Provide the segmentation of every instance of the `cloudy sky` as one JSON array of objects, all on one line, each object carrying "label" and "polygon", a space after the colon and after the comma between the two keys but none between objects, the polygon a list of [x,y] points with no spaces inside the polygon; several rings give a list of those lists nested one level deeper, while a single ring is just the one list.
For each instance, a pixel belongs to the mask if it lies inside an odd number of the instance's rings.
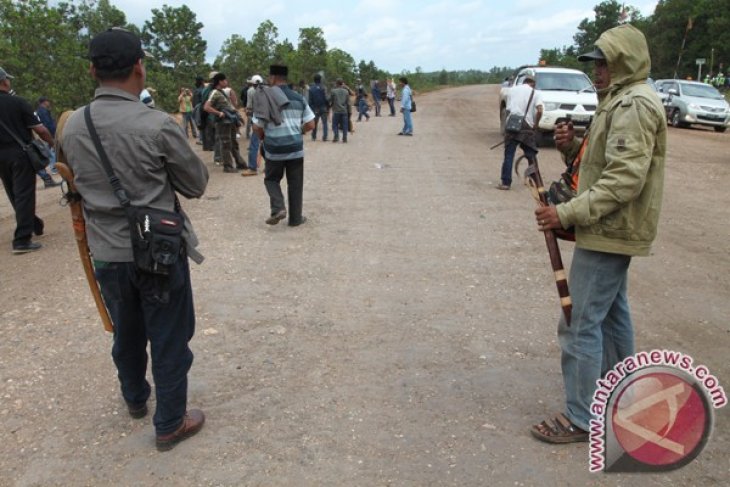
[{"label": "cloudy sky", "polygon": [[[126,13],[128,21],[140,26],[151,17],[150,10],[166,4],[176,7],[185,4],[196,13],[198,20],[204,24],[202,35],[208,44],[208,60],[213,61],[225,39],[234,33],[249,39],[262,21],[270,19],[279,30],[280,41],[287,37],[296,47],[300,27],[322,27],[329,48],[337,47],[350,53],[357,60],[374,61],[379,68],[392,72],[413,71],[419,66],[424,71],[471,69],[487,70],[494,66],[515,66],[537,62],[540,49],[569,45],[580,21],[585,17],[593,18],[593,7],[601,0],[400,0],[365,0],[235,1],[189,0],[185,2],[170,0],[110,0],[113,5]],[[645,16],[653,13],[657,0],[636,0],[627,4],[637,6]]]}]

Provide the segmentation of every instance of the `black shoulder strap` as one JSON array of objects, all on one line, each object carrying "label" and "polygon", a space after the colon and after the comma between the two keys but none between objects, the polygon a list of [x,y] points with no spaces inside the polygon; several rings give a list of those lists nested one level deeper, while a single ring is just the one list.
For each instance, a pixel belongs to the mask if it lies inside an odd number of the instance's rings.
[{"label": "black shoulder strap", "polygon": [[120,181],[114,172],[107,155],[91,119],[91,103],[84,108],[84,116],[86,125],[99,156],[115,195],[125,209],[130,207],[131,203]]},{"label": "black shoulder strap", "polygon": [[532,88],[530,97],[529,97],[527,106],[525,112],[525,118],[528,114],[530,105],[534,95],[536,89]]},{"label": "black shoulder strap", "polygon": [[1,125],[24,150],[27,144],[22,141],[17,135],[14,131],[12,131],[0,118],[0,127]]}]

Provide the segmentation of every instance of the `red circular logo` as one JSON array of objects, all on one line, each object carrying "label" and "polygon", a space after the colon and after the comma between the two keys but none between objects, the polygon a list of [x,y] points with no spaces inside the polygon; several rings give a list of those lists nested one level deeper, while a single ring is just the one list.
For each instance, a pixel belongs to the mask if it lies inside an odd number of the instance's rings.
[{"label": "red circular logo", "polygon": [[636,460],[647,465],[667,467],[689,461],[700,452],[709,433],[710,413],[706,400],[693,384],[676,374],[668,372],[653,372],[641,376],[632,381],[622,390],[618,400],[614,402],[611,419],[617,441],[625,452]]}]

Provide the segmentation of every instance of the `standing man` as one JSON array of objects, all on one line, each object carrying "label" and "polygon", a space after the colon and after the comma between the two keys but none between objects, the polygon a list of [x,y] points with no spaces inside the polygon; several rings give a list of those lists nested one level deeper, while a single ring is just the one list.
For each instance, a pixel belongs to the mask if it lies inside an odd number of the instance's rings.
[{"label": "standing man", "polygon": [[[221,160],[219,145],[216,142],[216,122],[215,124],[216,119],[214,115],[202,109],[201,117],[205,117],[202,139],[203,151],[214,151],[214,161],[219,164]],[[218,74],[217,71],[211,71],[208,78],[209,82],[203,88],[201,94],[201,101],[203,108],[210,97],[213,88],[213,79],[216,74]]]},{"label": "standing man", "polygon": [[322,124],[322,132],[323,134],[322,141],[327,141],[328,135],[328,121],[329,109],[327,92],[326,87],[321,84],[321,74],[315,74],[313,78],[314,84],[309,89],[309,104],[315,116],[314,123],[314,129],[312,130],[311,139],[316,141],[318,126],[321,119]]},{"label": "standing man", "polygon": [[413,136],[413,128],[411,111],[412,105],[412,92],[406,77],[400,77],[399,80],[401,88],[401,106],[400,110],[403,115],[404,123],[404,127],[398,135]]},{"label": "standing man", "polygon": [[0,140],[0,177],[9,200],[15,212],[16,228],[12,245],[13,253],[18,254],[36,251],[42,247],[40,243],[32,242],[33,234],[40,236],[44,230],[44,222],[35,215],[35,173],[25,153],[14,137],[20,138],[26,144],[31,143],[33,131],[53,149],[54,144],[53,137],[34,112],[30,104],[23,98],[11,95],[11,80],[15,78],[0,67]]},{"label": "standing man", "polygon": [[[47,97],[42,96],[38,99],[38,103],[36,109],[36,113],[41,122],[48,130],[51,136],[55,138],[56,124],[51,112],[51,102]],[[55,151],[53,148],[49,148],[51,155],[51,160],[48,167],[51,174],[56,174],[55,164],[56,160]]]},{"label": "standing man", "polygon": [[379,81],[377,80],[372,80],[371,93],[373,99],[375,110],[375,116],[380,118],[381,114],[381,93],[380,89],[378,85]]},{"label": "standing man", "polygon": [[524,117],[521,131],[514,133],[505,131],[504,150],[504,157],[501,172],[501,183],[496,186],[498,190],[507,190],[511,189],[513,161],[518,144],[528,158],[536,156],[537,150],[536,130],[543,112],[543,103],[541,94],[535,88],[535,81],[531,74],[524,76],[523,83],[509,90],[506,109],[510,115],[518,115]]},{"label": "standing man", "polygon": [[[198,135],[196,143],[198,145],[203,145],[203,134],[207,115],[202,108],[202,104],[205,100],[201,97],[206,86],[202,76],[196,76],[195,81],[195,88],[193,92],[192,101],[193,108],[195,111],[198,106],[196,113],[198,114],[200,125],[195,125],[198,130]],[[201,107],[198,107],[199,103]],[[193,122],[197,124],[197,121]]]},{"label": "standing man", "polygon": [[179,110],[182,116],[182,122],[186,135],[188,138],[191,130],[194,139],[198,137],[196,128],[193,120],[192,111],[193,110],[192,93],[188,88],[181,87],[178,98],[179,106]]},{"label": "standing man", "polygon": [[[566,412],[532,427],[530,432],[540,440],[552,443],[588,441],[591,402],[598,380],[618,363],[634,353],[634,334],[627,296],[628,268],[633,256],[647,256],[656,234],[662,199],[666,145],[666,117],[658,97],[646,83],[650,67],[650,59],[646,39],[640,31],[628,24],[605,31],[596,42],[594,51],[580,56],[579,61],[595,61],[594,82],[600,100],[580,167],[578,195],[569,202],[536,210],[537,222],[541,231],[575,226],[576,244],[569,279],[573,304],[572,323],[569,328],[561,317],[558,333],[562,354],[561,362],[566,398]],[[556,147],[571,158],[581,147],[571,128],[564,124],[555,134]]]},{"label": "standing man", "polygon": [[215,118],[216,144],[220,147],[220,151],[225,173],[235,173],[246,167],[239,151],[239,145],[236,137],[238,118],[236,109],[224,91],[228,86],[228,81],[224,73],[217,73],[214,77],[212,83],[213,87],[210,96],[204,105],[204,110],[208,113],[212,114]]},{"label": "standing man", "polygon": [[[253,129],[263,142],[265,162],[265,185],[270,198],[271,215],[265,222],[273,226],[288,216],[280,184],[281,180],[286,172],[289,206],[289,226],[297,226],[307,222],[302,213],[303,171],[304,154],[303,135],[314,128],[314,115],[303,97],[287,86],[288,67],[283,65],[271,65],[269,82],[271,86],[269,90],[281,90],[288,101],[282,108],[279,114],[274,113],[264,119],[257,116],[261,113],[257,105],[253,121],[254,125]],[[279,118],[281,122],[277,125],[274,121]],[[272,99],[279,94],[271,94]]]},{"label": "standing man", "polygon": [[205,419],[202,411],[195,409],[187,410],[187,375],[194,358],[188,344],[194,333],[195,318],[187,256],[199,262],[203,259],[195,250],[197,240],[190,222],[180,207],[176,193],[188,198],[199,198],[207,187],[208,175],[205,166],[192,150],[176,122],[164,112],[148,109],[138,101],[145,81],[144,53],[137,35],[122,29],[111,29],[97,35],[90,42],[91,73],[100,85],[91,104],[91,118],[114,171],[131,200],[131,205],[180,212],[185,221],[183,236],[188,248],[180,253],[168,276],[153,275],[138,270],[134,262],[128,219],[111,186],[85,121],[84,107],[69,116],[60,141],[61,151],[75,173],[74,183],[83,200],[89,246],[94,258],[97,279],[114,326],[113,359],[118,371],[122,394],[132,418],[142,418],[148,413],[147,404],[151,389],[145,377],[148,359],[146,348],[149,340],[156,397],[154,420],[157,450],[164,451],[201,430]]},{"label": "standing man", "polygon": [[[47,97],[43,96],[38,99],[36,110],[36,114],[41,122],[51,135],[51,136],[55,138],[56,124],[50,111],[51,103]],[[44,183],[45,188],[60,186],[62,182],[56,182],[51,175],[56,173],[55,167],[56,157],[55,151],[52,146],[48,146],[50,155],[50,161],[47,169],[42,169],[36,173],[40,176]]]},{"label": "standing man", "polygon": [[258,167],[257,163],[260,143],[259,137],[253,129],[254,100],[256,91],[263,84],[263,79],[260,75],[256,74],[250,80],[251,85],[248,89],[247,94],[246,108],[247,120],[247,130],[252,131],[249,138],[248,155],[248,168],[242,172],[242,176],[254,176],[258,174]]},{"label": "standing man", "polygon": [[386,89],[386,97],[389,105],[390,111],[389,116],[393,117],[396,115],[395,108],[396,88],[392,78],[387,80]]},{"label": "standing man", "polygon": [[330,104],[332,108],[332,120],[333,142],[339,142],[339,131],[342,130],[343,143],[347,143],[348,131],[348,108],[350,92],[345,86],[342,78],[336,79],[336,87],[330,92]]}]

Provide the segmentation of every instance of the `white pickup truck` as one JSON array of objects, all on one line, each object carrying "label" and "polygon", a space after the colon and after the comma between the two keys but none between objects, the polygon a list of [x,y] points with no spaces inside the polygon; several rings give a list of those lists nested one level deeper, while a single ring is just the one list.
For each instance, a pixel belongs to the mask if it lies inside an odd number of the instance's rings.
[{"label": "white pickup truck", "polygon": [[510,89],[524,82],[524,77],[529,74],[535,79],[536,89],[541,93],[544,106],[543,112],[538,129],[538,145],[544,145],[543,141],[549,139],[557,123],[570,119],[577,130],[585,130],[591,121],[598,103],[596,92],[592,82],[586,74],[578,70],[565,68],[541,66],[524,66],[517,69],[509,81],[501,88],[499,98],[501,128],[503,132],[506,115],[506,101]]}]

